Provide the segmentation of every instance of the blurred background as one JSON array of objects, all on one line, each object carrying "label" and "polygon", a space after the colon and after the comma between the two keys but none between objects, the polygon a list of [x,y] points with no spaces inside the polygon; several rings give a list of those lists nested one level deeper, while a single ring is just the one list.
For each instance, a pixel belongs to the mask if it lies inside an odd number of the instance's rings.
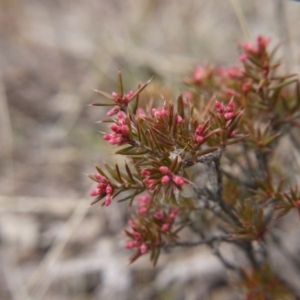
[{"label": "blurred background", "polygon": [[178,250],[162,255],[157,268],[153,269],[146,256],[130,267],[127,260],[131,252],[124,249],[122,229],[126,223],[126,207],[115,203],[104,209],[88,206],[91,200],[89,194],[92,184],[86,174],[94,173],[94,164],[100,164],[102,160],[115,162],[118,158],[113,156],[114,149],[102,143],[101,130],[105,130],[103,125],[94,123],[104,118],[105,112],[102,108],[86,106],[103,99],[92,89],[99,89],[111,92],[115,90],[118,69],[122,70],[126,90],[135,89],[138,84],[155,76],[146,93],[160,93],[171,97],[185,91],[180,82],[199,64],[230,65],[237,62],[238,51],[236,45],[247,40],[253,41],[257,33],[272,37],[272,44],[282,43],[281,52],[286,69],[299,73],[300,51],[300,4],[292,1],[270,0],[239,1],[235,0],[170,0],[166,1],[150,0],[0,0],[0,8],[0,300],[69,299],[77,300],[110,299],[233,299],[225,272],[219,262],[204,248]]}]

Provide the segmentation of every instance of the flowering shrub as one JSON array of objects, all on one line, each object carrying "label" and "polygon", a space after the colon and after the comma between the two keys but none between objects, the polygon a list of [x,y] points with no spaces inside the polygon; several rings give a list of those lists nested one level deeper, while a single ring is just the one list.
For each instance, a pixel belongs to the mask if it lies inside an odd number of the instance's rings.
[{"label": "flowering shrub", "polygon": [[[281,139],[286,136],[296,143],[291,129],[299,126],[300,93],[298,78],[294,75],[279,75],[280,62],[275,59],[275,51],[268,51],[269,39],[259,36],[255,45],[246,42],[240,46],[240,57],[241,67],[216,68],[207,66],[199,66],[185,82],[190,91],[179,96],[175,102],[165,99],[160,107],[143,106],[139,96],[151,81],[146,82],[135,91],[124,94],[122,77],[119,71],[118,92],[109,93],[97,91],[109,101],[92,104],[96,106],[111,106],[105,121],[111,123],[110,132],[103,135],[103,139],[112,145],[119,146],[116,153],[125,157],[124,165],[96,167],[97,173],[91,177],[97,184],[91,193],[93,204],[99,202],[106,207],[115,201],[128,201],[135,211],[128,222],[129,228],[124,231],[128,239],[125,247],[134,251],[131,262],[149,253],[154,266],[158,260],[161,249],[165,247],[209,245],[225,266],[235,272],[239,286],[243,287],[246,299],[293,299],[293,289],[275,270],[267,251],[274,224],[294,209],[300,216],[300,194],[293,182],[280,180],[283,176],[274,166],[273,157]],[[231,243],[248,258],[241,266],[229,261],[219,250],[223,243]],[[180,241],[182,228],[190,229],[199,239],[190,241]],[[199,163],[205,166],[202,183],[198,185],[193,170]],[[206,214],[213,216],[207,222]],[[200,226],[209,221],[210,226]]]}]

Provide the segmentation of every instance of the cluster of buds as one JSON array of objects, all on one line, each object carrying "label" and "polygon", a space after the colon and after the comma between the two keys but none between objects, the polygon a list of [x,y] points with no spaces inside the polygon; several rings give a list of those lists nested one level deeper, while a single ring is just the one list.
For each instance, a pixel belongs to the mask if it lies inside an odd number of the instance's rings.
[{"label": "cluster of buds", "polygon": [[190,82],[187,83],[191,83],[200,86],[204,84],[205,84],[205,82],[209,81],[213,78],[215,70],[215,69],[209,66],[200,66],[196,67],[193,73],[193,76]]},{"label": "cluster of buds", "polygon": [[[153,116],[159,121],[160,120],[164,118],[167,118],[169,115],[169,111],[165,108],[161,108],[155,109],[157,108],[153,108],[152,111]],[[176,120],[178,124],[184,123],[183,122],[183,118],[181,116],[177,116],[177,119]]]},{"label": "cluster of buds", "polygon": [[215,102],[215,107],[218,113],[224,116],[225,120],[230,120],[232,119],[234,115],[233,110],[234,112],[234,105],[233,101],[230,101],[224,109],[224,105],[218,101]]},{"label": "cluster of buds", "polygon": [[128,133],[129,129],[124,116],[124,115],[120,112],[119,111],[118,118],[115,123],[110,126],[110,129],[114,132],[112,133],[108,133],[103,136],[103,139],[109,142],[110,144],[115,145],[121,145],[127,142],[128,140]]},{"label": "cluster of buds", "polygon": [[166,184],[171,181],[178,186],[182,186],[185,182],[184,178],[181,177],[177,175],[175,175],[171,172],[169,168],[165,166],[161,166],[160,168],[159,166],[159,170],[163,176],[161,179],[161,183],[164,184]]},{"label": "cluster of buds", "polygon": [[[147,187],[150,190],[154,190],[157,185],[160,184],[165,185],[169,183],[173,183],[176,187],[180,187],[187,182],[186,181],[183,177],[182,177],[173,173],[172,172],[167,166],[160,166],[157,170],[157,168],[148,169],[144,169],[141,171],[141,175],[145,177],[143,180],[143,182]],[[161,176],[158,175],[160,174]]]},{"label": "cluster of buds", "polygon": [[145,253],[152,252],[151,257],[153,257],[154,263],[158,257],[155,258],[155,254],[158,249],[165,245],[166,241],[165,239],[176,239],[176,235],[174,232],[174,223],[179,211],[177,208],[164,209],[151,202],[151,196],[148,194],[142,194],[137,197],[138,209],[137,213],[134,218],[129,220],[128,223],[130,229],[125,231],[126,234],[131,240],[125,243],[125,248],[130,249],[137,249],[130,259],[131,263],[132,262]]},{"label": "cluster of buds", "polygon": [[194,137],[194,141],[197,143],[202,143],[204,139],[203,133],[203,129],[204,129],[202,125],[199,125],[196,129]]},{"label": "cluster of buds", "polygon": [[218,74],[221,78],[228,79],[239,79],[243,77],[244,75],[242,69],[236,66],[232,66],[232,67],[223,68],[219,68],[218,71],[219,71]]},{"label": "cluster of buds", "polygon": [[162,108],[158,109],[154,108],[152,110],[152,114],[158,119],[164,118],[168,117],[168,110],[164,109],[166,108]]},{"label": "cluster of buds", "polygon": [[163,213],[160,211],[156,211],[154,215],[157,220],[159,220],[160,223],[161,221],[161,228],[160,226],[161,231],[166,232],[171,228],[177,215],[178,215],[178,209],[171,209],[168,214],[164,213]]},{"label": "cluster of buds", "polygon": [[138,208],[138,212],[139,214],[143,214],[147,212],[149,208],[149,206],[151,202],[151,196],[148,194],[142,194],[137,197]]},{"label": "cluster of buds", "polygon": [[248,58],[253,56],[254,55],[258,55],[265,54],[266,52],[266,48],[270,41],[270,39],[259,35],[257,38],[257,42],[256,46],[255,46],[248,42],[243,43],[241,46],[243,53],[240,55],[239,60],[243,62],[247,60]]},{"label": "cluster of buds", "polygon": [[123,95],[121,95],[115,92],[112,92],[112,96],[113,100],[117,105],[107,112],[106,116],[112,116],[116,114],[120,111],[122,107],[126,107],[131,100],[133,99],[134,95],[134,91],[130,90],[127,94]]},{"label": "cluster of buds", "polygon": [[94,197],[97,196],[96,200],[91,203],[92,204],[96,203],[97,202],[104,197],[105,197],[105,203],[104,201],[105,206],[109,206],[111,202],[113,195],[113,188],[111,184],[108,180],[108,179],[101,175],[97,173],[94,176],[95,179],[98,183],[95,189],[91,191],[90,195]]},{"label": "cluster of buds", "polygon": [[127,242],[125,245],[125,248],[130,249],[134,248],[138,248],[138,251],[140,255],[141,255],[145,254],[148,250],[147,244],[144,240],[141,233],[139,232],[140,230],[140,228],[137,223],[135,223],[131,218],[128,222],[128,224],[131,228],[131,231],[125,231],[129,237],[131,237],[132,240]]}]

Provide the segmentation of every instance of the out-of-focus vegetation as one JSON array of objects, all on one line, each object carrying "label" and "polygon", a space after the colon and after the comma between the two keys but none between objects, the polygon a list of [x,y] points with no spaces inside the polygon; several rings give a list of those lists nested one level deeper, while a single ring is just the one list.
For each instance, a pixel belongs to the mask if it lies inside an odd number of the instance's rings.
[{"label": "out-of-focus vegetation", "polygon": [[[237,53],[236,44],[259,34],[271,36],[274,43],[281,42],[287,68],[292,71],[299,72],[300,50],[300,4],[289,1],[272,0],[236,1],[163,1],[152,0],[138,1],[98,0],[74,1],[3,0],[0,4],[0,247],[0,299],[178,299],[230,299],[231,292],[221,265],[205,249],[180,250],[171,256],[163,257],[155,271],[144,259],[131,267],[127,266],[127,254],[119,234],[126,208],[116,204],[104,210],[90,210],[88,193],[90,189],[90,182],[84,173],[91,173],[91,161],[97,163],[100,157],[109,160],[117,160],[105,145],[93,122],[102,119],[104,112],[100,109],[91,109],[85,105],[97,101],[99,96],[93,89],[111,90],[114,86],[117,69],[123,69],[126,90],[135,88],[140,80],[145,81],[154,75],[154,80],[145,92],[152,96],[159,90],[166,96],[172,96],[170,89],[183,93],[184,87],[178,82],[198,64],[208,63],[227,65],[233,64]],[[299,154],[294,153],[295,164],[300,164]],[[290,234],[290,245],[296,243]]]}]

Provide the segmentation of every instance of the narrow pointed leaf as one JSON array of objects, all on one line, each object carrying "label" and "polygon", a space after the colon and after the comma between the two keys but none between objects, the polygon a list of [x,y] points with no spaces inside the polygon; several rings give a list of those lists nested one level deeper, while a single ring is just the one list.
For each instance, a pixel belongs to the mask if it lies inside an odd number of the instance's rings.
[{"label": "narrow pointed leaf", "polygon": [[120,97],[123,98],[124,91],[123,88],[123,83],[121,71],[119,69],[118,76],[118,95],[122,96]]},{"label": "narrow pointed leaf", "polygon": [[118,178],[120,183],[123,183],[123,179],[121,175],[121,172],[120,172],[118,164],[115,165],[116,172],[118,176]]},{"label": "narrow pointed leaf", "polygon": [[106,177],[106,174],[100,169],[101,168],[96,165],[95,167],[99,174],[105,177]]},{"label": "narrow pointed leaf", "polygon": [[127,154],[130,153],[131,150],[135,149],[135,146],[129,146],[124,148],[123,148],[115,152],[115,154],[125,155],[129,155]]},{"label": "narrow pointed leaf", "polygon": [[184,106],[183,99],[182,95],[180,95],[177,100],[177,114],[183,118],[184,118]]},{"label": "narrow pointed leaf", "polygon": [[126,162],[125,163],[125,168],[129,178],[131,179],[129,180],[133,183],[135,183],[135,181],[134,177],[133,177],[130,169]]},{"label": "narrow pointed leaf", "polygon": [[121,180],[120,182],[119,177],[116,171],[111,168],[106,162],[105,165],[105,166],[107,170],[114,180],[115,180],[120,183],[121,183]]},{"label": "narrow pointed leaf", "polygon": [[91,106],[115,106],[115,103],[92,103]]},{"label": "narrow pointed leaf", "polygon": [[294,79],[286,81],[285,81],[281,83],[274,86],[268,87],[269,90],[274,90],[279,89],[283,87],[291,84],[298,81],[298,79]]},{"label": "narrow pointed leaf", "polygon": [[[132,112],[135,116],[138,108],[139,102],[139,94],[137,94],[136,99],[133,105]],[[140,85],[137,87],[140,88]]]},{"label": "narrow pointed leaf", "polygon": [[136,91],[131,98],[132,99],[134,98],[142,92],[152,80],[153,78],[152,76],[150,80],[149,80]]},{"label": "narrow pointed leaf", "polygon": [[96,92],[100,94],[106,98],[110,100],[114,100],[114,99],[111,94],[109,94],[105,92],[98,90],[93,90]]}]

